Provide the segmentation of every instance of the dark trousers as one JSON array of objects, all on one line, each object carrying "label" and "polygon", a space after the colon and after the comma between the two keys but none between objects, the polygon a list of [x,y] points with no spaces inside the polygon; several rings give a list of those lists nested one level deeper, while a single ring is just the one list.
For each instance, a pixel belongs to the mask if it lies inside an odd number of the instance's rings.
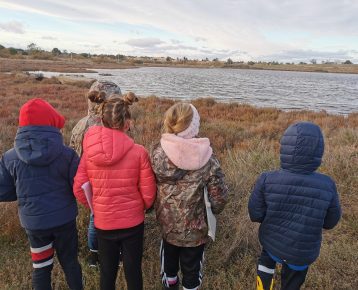
[{"label": "dark trousers", "polygon": [[122,251],[123,265],[128,290],[143,290],[142,271],[141,266],[143,250],[144,222],[139,225],[128,229],[110,230],[104,230],[96,229],[97,233],[100,265],[100,284],[101,290],[114,290],[117,276],[120,255],[120,251]]},{"label": "dark trousers", "polygon": [[197,289],[201,285],[203,276],[202,270],[204,261],[204,252],[205,244],[195,247],[179,247],[171,244],[163,240],[160,251],[161,259],[161,270],[162,282],[164,286],[169,288],[174,284],[170,282],[177,280],[176,286],[179,282],[177,275],[179,268],[179,264],[183,275],[183,279],[182,284],[186,289]]},{"label": "dark trousers", "polygon": [[44,230],[26,230],[26,231],[30,244],[31,255],[34,269],[32,275],[32,285],[35,290],[51,290],[51,273],[53,266],[53,261],[54,253],[56,252],[58,260],[65,274],[66,280],[68,285],[71,290],[78,290],[83,289],[82,280],[82,273],[80,265],[78,261],[78,238],[76,224],[75,220],[60,227]]},{"label": "dark trousers", "polygon": [[[258,261],[257,280],[257,290],[269,290],[273,289],[273,277],[276,265],[276,261],[274,261],[264,249],[263,249],[260,257]],[[287,264],[283,263],[281,273],[281,290],[299,290],[305,280],[307,274],[308,268],[302,271],[296,271],[291,269]]]}]

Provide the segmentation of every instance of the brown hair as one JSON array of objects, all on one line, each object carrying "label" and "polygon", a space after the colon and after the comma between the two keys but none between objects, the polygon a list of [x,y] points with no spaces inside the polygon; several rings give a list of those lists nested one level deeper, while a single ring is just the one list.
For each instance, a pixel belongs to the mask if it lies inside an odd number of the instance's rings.
[{"label": "brown hair", "polygon": [[188,128],[192,120],[193,116],[193,111],[189,103],[177,103],[168,109],[165,114],[164,123],[164,131],[167,133],[172,133],[176,134],[181,132]]},{"label": "brown hair", "polygon": [[123,96],[119,95],[110,95],[111,99],[106,99],[106,93],[103,91],[99,92],[97,91],[93,91],[88,94],[88,99],[92,102],[99,104],[98,113],[101,118],[102,122],[105,127],[121,130],[124,129],[125,121],[131,118],[131,115],[129,110],[129,106],[138,101],[137,97],[133,92],[129,92]]}]

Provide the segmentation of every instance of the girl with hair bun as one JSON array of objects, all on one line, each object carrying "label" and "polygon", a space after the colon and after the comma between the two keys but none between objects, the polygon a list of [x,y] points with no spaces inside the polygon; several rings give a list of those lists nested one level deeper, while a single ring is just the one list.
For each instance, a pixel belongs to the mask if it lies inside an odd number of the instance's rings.
[{"label": "girl with hair bun", "polygon": [[[70,142],[70,147],[76,151],[79,157],[81,157],[83,152],[82,148],[84,135],[90,127],[95,126],[101,126],[102,124],[99,109],[100,103],[91,101],[100,91],[100,95],[102,99],[107,100],[114,98],[119,98],[122,96],[120,88],[117,84],[109,81],[101,80],[99,81],[95,81],[91,86],[86,96],[88,104],[88,111],[87,116],[83,117],[74,127],[72,131]],[[88,228],[88,246],[89,250],[88,261],[88,265],[91,267],[98,267],[98,245],[96,231],[94,225],[93,215],[91,213]]]},{"label": "girl with hair bun", "polygon": [[[212,213],[217,214],[223,210],[227,200],[227,187],[224,182],[224,175],[216,158],[212,153],[209,138],[198,138],[200,119],[199,113],[192,104],[184,103],[178,103],[169,108],[165,114],[164,123],[164,131],[159,144],[154,148],[151,159],[153,168],[156,175],[158,192],[155,206],[157,219],[160,224],[162,232],[161,257],[161,275],[164,289],[179,289],[179,279],[177,274],[180,266],[183,276],[182,284],[184,289],[197,290],[201,285],[203,276],[202,269],[204,257],[204,248],[209,239],[209,224],[204,195],[208,197]],[[207,190],[207,195],[203,192]]]},{"label": "girl with hair bun", "polygon": [[156,187],[155,179],[147,152],[143,146],[136,144],[126,134],[130,126],[131,115],[128,107],[138,100],[134,93],[129,93],[125,96],[117,95],[112,95],[110,99],[106,99],[104,92],[94,91],[88,95],[91,102],[98,104],[97,109],[103,126],[91,126],[85,135],[83,142],[83,153],[74,183],[74,193],[79,202],[89,207],[84,191],[82,188],[88,181],[92,187],[93,195],[92,204],[94,216],[94,222],[97,233],[100,265],[100,289],[105,290],[115,289],[120,252],[122,252],[124,271],[128,290],[142,290],[142,278],[141,263],[143,250],[144,216],[145,210],[151,207],[155,199]]}]

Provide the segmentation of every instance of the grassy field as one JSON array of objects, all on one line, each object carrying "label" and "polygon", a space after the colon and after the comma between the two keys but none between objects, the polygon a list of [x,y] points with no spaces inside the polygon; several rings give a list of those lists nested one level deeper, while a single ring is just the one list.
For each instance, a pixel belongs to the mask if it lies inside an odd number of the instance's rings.
[{"label": "grassy field", "polygon": [[[303,289],[356,289],[358,282],[358,238],[358,112],[345,117],[330,115],[324,112],[315,113],[307,111],[285,112],[269,108],[263,109],[241,104],[227,104],[217,103],[211,99],[201,99],[193,102],[202,117],[201,135],[209,137],[225,172],[227,182],[230,188],[229,201],[224,211],[218,218],[218,228],[217,241],[207,246],[204,283],[203,288],[207,290],[254,289],[256,260],[260,250],[257,235],[258,226],[249,221],[247,210],[248,196],[257,177],[262,171],[279,167],[279,139],[286,128],[294,122],[302,120],[313,121],[322,127],[326,140],[326,150],[320,171],[333,177],[337,183],[343,210],[343,218],[334,230],[324,232],[323,243],[320,257],[311,267]],[[62,85],[54,78],[39,82],[21,74],[13,75],[0,73],[0,119],[1,123],[0,138],[0,154],[12,147],[18,123],[18,112],[21,105],[32,97],[40,97],[46,99],[58,109],[68,119],[64,130],[65,142],[69,142],[71,130],[78,120],[86,114],[87,106],[84,95],[88,88],[85,83]],[[1,203],[0,211],[0,289],[30,289],[32,268],[26,236],[18,221],[16,203]],[[153,144],[159,141],[163,113],[174,101],[151,97],[141,99],[133,108],[134,126],[131,133],[135,141],[150,149]],[[161,289],[159,274],[159,254],[160,234],[153,212],[146,217],[145,244],[143,263],[144,289]],[[78,222],[80,242],[80,257],[86,282],[86,289],[99,289],[99,272],[87,267],[86,229],[88,220],[88,211],[81,207]],[[54,289],[66,289],[63,274],[57,262],[53,272]],[[118,289],[125,289],[123,270],[119,270]],[[277,281],[275,289],[279,289]]]}]

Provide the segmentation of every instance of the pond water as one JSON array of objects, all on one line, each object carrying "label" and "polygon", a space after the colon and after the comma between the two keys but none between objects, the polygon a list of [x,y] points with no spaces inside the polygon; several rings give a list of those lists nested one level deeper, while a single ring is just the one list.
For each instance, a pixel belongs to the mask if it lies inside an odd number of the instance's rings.
[{"label": "pond water", "polygon": [[[65,74],[70,76],[79,75],[91,78],[110,80],[118,83],[123,92],[130,90],[141,96],[155,95],[159,97],[165,97],[183,99],[190,99],[209,96],[224,102],[239,102],[246,103],[261,107],[274,107],[286,110],[308,109],[316,111],[325,110],[330,113],[346,115],[358,111],[358,75],[352,74],[343,74],[275,71],[234,69],[194,68],[149,67],[132,69],[96,69],[97,73]],[[50,72],[43,72],[45,76],[57,76],[62,73]]]}]

